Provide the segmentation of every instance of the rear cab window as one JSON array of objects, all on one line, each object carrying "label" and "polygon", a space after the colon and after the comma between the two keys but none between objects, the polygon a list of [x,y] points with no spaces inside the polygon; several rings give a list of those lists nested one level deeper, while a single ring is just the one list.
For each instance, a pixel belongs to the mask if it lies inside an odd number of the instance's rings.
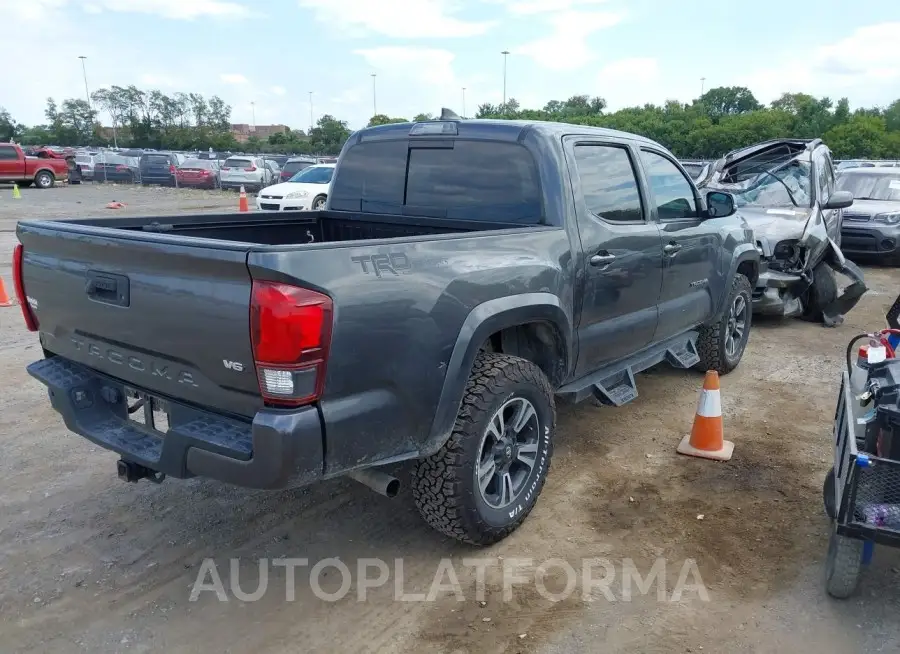
[{"label": "rear cab window", "polygon": [[362,142],[352,146],[344,154],[331,191],[331,209],[339,211],[355,211],[528,225],[544,224],[543,199],[537,166],[530,151],[518,143],[486,140],[470,140],[459,137],[452,139],[411,139]]}]

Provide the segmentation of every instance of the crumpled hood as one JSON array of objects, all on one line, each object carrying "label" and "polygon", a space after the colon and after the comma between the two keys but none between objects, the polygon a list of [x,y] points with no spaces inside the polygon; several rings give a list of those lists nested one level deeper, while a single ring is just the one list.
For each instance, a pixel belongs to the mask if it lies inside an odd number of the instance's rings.
[{"label": "crumpled hood", "polygon": [[780,241],[787,239],[801,239],[812,211],[806,208],[792,208],[788,207],[778,208],[754,207],[745,206],[738,209],[738,213],[744,218],[753,230],[756,239],[766,239],[772,248]]}]

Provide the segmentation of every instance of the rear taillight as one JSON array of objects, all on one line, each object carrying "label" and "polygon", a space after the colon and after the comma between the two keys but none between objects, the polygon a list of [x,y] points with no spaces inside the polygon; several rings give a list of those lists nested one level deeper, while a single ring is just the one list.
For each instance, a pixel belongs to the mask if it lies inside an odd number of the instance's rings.
[{"label": "rear taillight", "polygon": [[119,172],[125,172],[129,169],[126,166],[122,165],[117,165],[116,167],[116,171]]},{"label": "rear taillight", "polygon": [[28,301],[25,291],[23,277],[23,258],[24,252],[22,244],[15,245],[13,260],[13,272],[15,292],[20,306],[27,329],[33,332],[38,331],[39,327],[38,321]]},{"label": "rear taillight", "polygon": [[176,170],[176,168],[175,166],[170,164],[169,169],[170,174],[175,174]]},{"label": "rear taillight", "polygon": [[251,167],[249,167],[242,169],[246,172],[255,172],[257,169],[257,167],[253,166]]},{"label": "rear taillight", "polygon": [[270,281],[253,281],[250,311],[251,340],[261,394],[267,404],[278,406],[297,406],[316,401],[322,395],[325,379],[325,371],[331,339],[333,308],[332,300],[326,295],[307,289]]}]

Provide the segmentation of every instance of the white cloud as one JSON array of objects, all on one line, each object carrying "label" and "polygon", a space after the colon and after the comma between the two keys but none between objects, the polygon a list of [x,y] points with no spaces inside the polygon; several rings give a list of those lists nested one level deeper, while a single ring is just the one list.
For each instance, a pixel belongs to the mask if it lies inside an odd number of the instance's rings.
[{"label": "white cloud", "polygon": [[128,0],[124,2],[120,0],[94,0],[94,4],[101,6],[108,11],[150,14],[172,19],[185,19],[189,20],[204,16],[221,17],[241,17],[248,16],[251,12],[246,6],[227,0]]},{"label": "white cloud", "polygon": [[182,80],[174,77],[162,74],[147,73],[140,76],[140,83],[154,87],[175,88],[183,84]]},{"label": "white cloud", "polygon": [[761,102],[770,102],[785,92],[801,91],[815,95],[828,95],[834,99],[843,95],[851,95],[855,105],[882,104],[889,102],[896,96],[896,89],[900,81],[900,21],[861,27],[839,41],[811,50],[805,48],[786,53],[783,60],[772,66],[757,70],[741,76],[739,83],[750,88]]},{"label": "white cloud", "polygon": [[4,0],[4,14],[13,14],[27,20],[38,20],[46,18],[50,13],[59,11],[69,6],[76,6],[91,14],[101,13],[103,10],[124,13],[137,13],[160,16],[165,18],[189,20],[204,16],[219,17],[243,17],[252,14],[248,6],[229,0],[93,0],[85,4],[68,0]]},{"label": "white cloud", "polygon": [[588,45],[587,38],[595,32],[615,26],[624,20],[625,15],[621,12],[589,12],[569,10],[553,15],[549,20],[554,29],[550,35],[513,49],[513,54],[529,56],[539,66],[555,71],[578,70],[596,58],[596,52]]},{"label": "white cloud", "polygon": [[282,96],[286,95],[287,91],[284,87],[280,86],[274,86],[270,89],[273,94],[274,94],[278,96]]},{"label": "white cloud", "polygon": [[234,85],[243,84],[247,84],[248,80],[245,76],[241,74],[231,73],[223,73],[219,75],[220,80],[225,83]]},{"label": "white cloud", "polygon": [[501,0],[510,13],[518,15],[531,15],[543,13],[563,11],[587,5],[603,4],[609,0]]},{"label": "white cloud", "polygon": [[456,55],[448,50],[420,47],[385,46],[376,48],[355,50],[354,53],[363,56],[370,67],[378,71],[388,71],[393,74],[398,74],[416,81],[421,84],[443,86],[447,85],[456,86],[456,78],[452,65]]},{"label": "white cloud", "polygon": [[316,19],[327,25],[336,27],[355,37],[373,33],[395,38],[440,38],[469,37],[483,34],[493,26],[491,22],[469,22],[453,17],[453,5],[443,0],[396,0],[380,3],[369,0],[298,0],[300,6],[314,11]]},{"label": "white cloud", "polygon": [[657,94],[662,90],[659,85],[661,76],[658,61],[653,58],[629,58],[612,62],[603,67],[598,74],[595,81],[597,94],[605,98],[612,110],[628,106],[642,105],[648,102],[661,102],[665,99]]}]

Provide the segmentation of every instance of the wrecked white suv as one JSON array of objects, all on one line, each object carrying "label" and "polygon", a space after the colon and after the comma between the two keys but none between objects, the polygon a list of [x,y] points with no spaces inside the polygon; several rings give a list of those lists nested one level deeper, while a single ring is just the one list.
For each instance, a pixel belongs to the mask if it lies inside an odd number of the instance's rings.
[{"label": "wrecked white suv", "polygon": [[[775,139],[730,152],[711,167],[697,186],[730,192],[735,198],[738,210],[753,229],[763,265],[753,296],[753,313],[790,317],[799,316],[831,326],[840,323],[843,315],[852,309],[866,290],[862,271],[842,255],[840,245],[843,209],[852,205],[853,197],[850,192],[836,190],[834,168],[830,151],[820,139]],[[850,283],[839,293],[835,272],[850,278]]]}]

